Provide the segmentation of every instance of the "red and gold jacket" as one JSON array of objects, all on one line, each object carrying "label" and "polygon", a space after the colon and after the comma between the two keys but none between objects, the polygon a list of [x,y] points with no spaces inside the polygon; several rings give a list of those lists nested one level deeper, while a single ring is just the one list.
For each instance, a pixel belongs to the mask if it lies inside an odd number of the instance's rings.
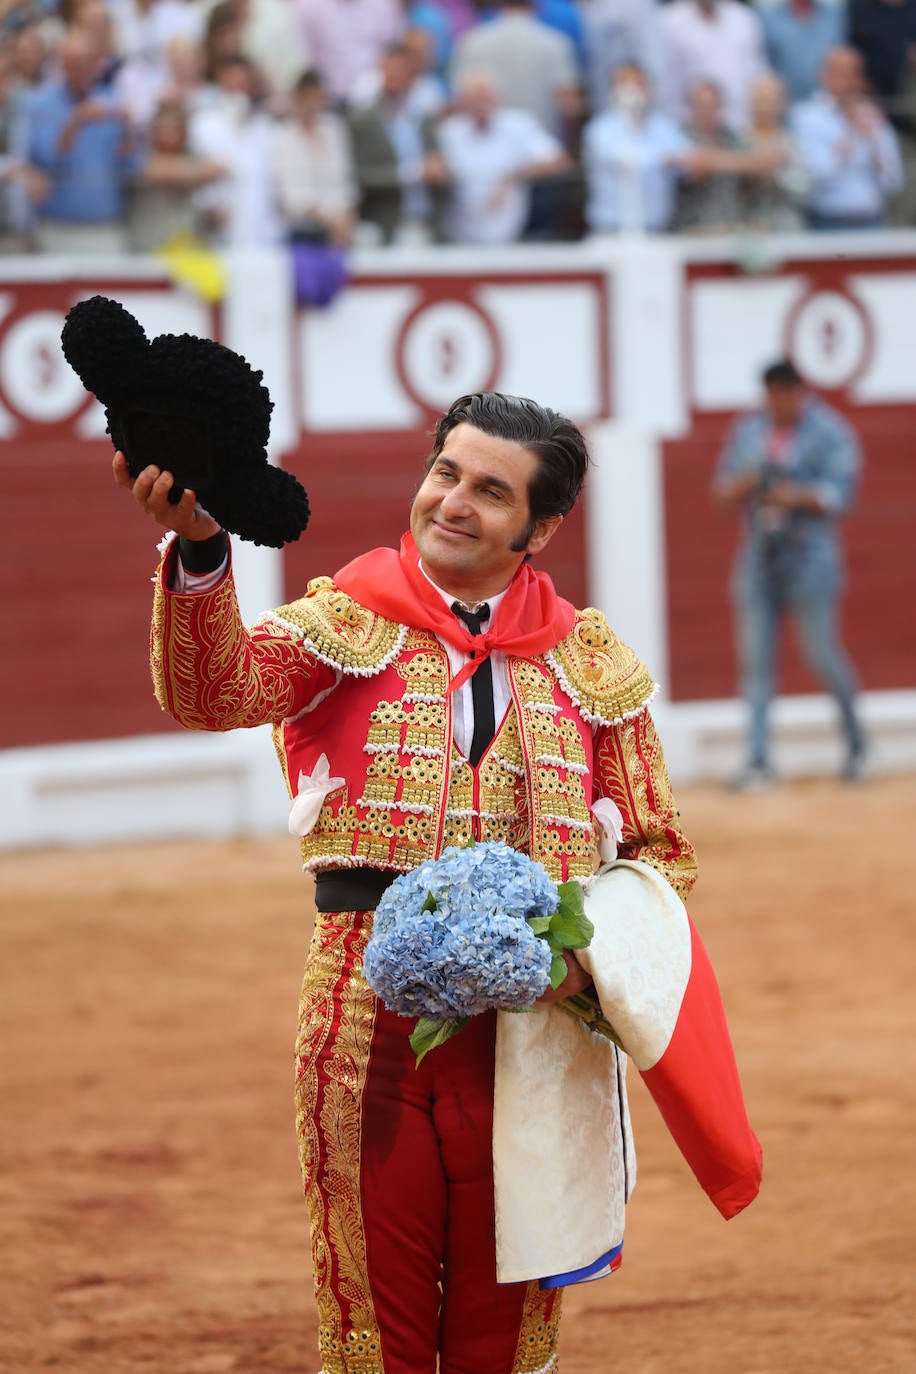
[{"label": "red and gold jacket", "polygon": [[556,881],[588,875],[596,867],[599,830],[590,809],[598,797],[610,797],[624,818],[620,858],[639,859],[659,870],[683,898],[695,879],[695,855],[680,826],[660,743],[646,705],[655,689],[647,670],[594,609],[578,613],[572,631],[543,656],[507,659],[512,701],[489,749],[474,769],[453,742],[449,660],[444,647],[430,631],[400,625],[362,606],[325,577],[312,580],[302,598],[266,615],[250,629],[242,624],[230,572],[212,591],[186,595],[167,590],[174,547],[165,554],[156,583],[150,654],[156,695],[161,707],[188,729],[226,730],[272,723],[277,752],[291,798],[325,754],[330,773],[346,781],[324,799],[314,825],[302,839],[303,865],[311,871],[354,865],[406,871],[450,845],[467,839],[502,840],[541,861]]}]

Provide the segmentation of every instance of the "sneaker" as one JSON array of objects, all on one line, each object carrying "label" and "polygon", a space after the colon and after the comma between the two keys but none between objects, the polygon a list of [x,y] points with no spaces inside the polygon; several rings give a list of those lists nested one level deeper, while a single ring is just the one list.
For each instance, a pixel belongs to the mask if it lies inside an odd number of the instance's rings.
[{"label": "sneaker", "polygon": [[844,765],[840,774],[841,780],[854,783],[863,781],[868,773],[866,748],[863,743],[850,748]]},{"label": "sneaker", "polygon": [[760,765],[753,765],[748,768],[733,781],[733,789],[744,792],[758,792],[768,790],[774,786],[776,780],[774,775],[768,767]]}]

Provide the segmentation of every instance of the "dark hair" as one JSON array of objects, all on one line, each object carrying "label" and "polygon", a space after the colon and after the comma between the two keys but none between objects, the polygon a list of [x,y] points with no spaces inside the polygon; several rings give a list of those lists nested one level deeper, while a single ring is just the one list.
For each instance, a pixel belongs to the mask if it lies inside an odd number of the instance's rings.
[{"label": "dark hair", "polygon": [[181,101],[173,97],[166,97],[159,102],[154,112],[151,123],[151,129],[163,120],[176,122],[181,124],[187,137],[188,117],[187,110]]},{"label": "dark hair", "polygon": [[230,68],[243,68],[250,72],[256,71],[256,65],[251,59],[241,52],[230,52],[221,55],[214,60],[214,71],[217,75],[221,72]]},{"label": "dark hair", "polygon": [[220,0],[210,11],[206,21],[202,43],[203,57],[203,72],[205,81],[210,82],[214,80],[218,68],[221,64],[218,59],[226,54],[220,52],[220,45],[226,32],[231,30],[241,22],[241,15],[234,0]]},{"label": "dark hair", "polygon": [[789,358],[783,358],[772,363],[763,370],[762,381],[765,387],[775,386],[780,387],[796,387],[803,384],[803,378]]},{"label": "dark hair", "polygon": [[300,75],[292,88],[293,92],[297,94],[308,90],[312,90],[317,88],[324,89],[324,84],[321,75],[317,69],[313,68],[307,68]]},{"label": "dark hair", "polygon": [[580,494],[590,460],[585,439],[578,427],[565,416],[526,398],[495,392],[483,392],[463,396],[454,402],[436,425],[433,448],[427,463],[427,471],[440,455],[448,435],[461,423],[466,423],[486,434],[515,442],[536,455],[537,467],[529,483],[530,522],[520,545],[523,549],[532,538],[535,522],[556,515],[564,516],[573,508]]}]

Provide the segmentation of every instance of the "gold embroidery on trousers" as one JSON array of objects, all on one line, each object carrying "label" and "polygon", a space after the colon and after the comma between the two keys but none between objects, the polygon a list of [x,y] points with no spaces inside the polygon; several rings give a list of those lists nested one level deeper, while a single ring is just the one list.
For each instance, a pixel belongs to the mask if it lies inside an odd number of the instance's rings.
[{"label": "gold embroidery on trousers", "polygon": [[558,1369],[557,1349],[562,1302],[562,1289],[541,1290],[536,1280],[529,1284],[525,1299],[522,1323],[512,1374],[553,1374]]},{"label": "gold embroidery on trousers", "polygon": [[[368,928],[352,937],[352,912],[318,917],[303,985],[297,1046],[297,1133],[306,1199],[309,1211],[316,1301],[319,1315],[319,1344],[324,1374],[383,1374],[378,1327],[368,1286],[359,1179],[362,1101],[377,1003],[359,971]],[[334,1037],[334,994],[346,967],[348,941],[355,964],[341,991],[339,1027]],[[319,1054],[324,1072],[319,1078]]]}]

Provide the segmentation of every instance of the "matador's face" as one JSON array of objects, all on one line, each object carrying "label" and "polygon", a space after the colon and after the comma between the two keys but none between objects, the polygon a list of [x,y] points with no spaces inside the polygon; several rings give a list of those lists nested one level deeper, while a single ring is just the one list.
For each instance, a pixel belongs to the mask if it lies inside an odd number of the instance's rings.
[{"label": "matador's face", "polygon": [[411,512],[411,530],[426,572],[442,589],[463,600],[480,600],[498,593],[508,585],[526,554],[533,554],[542,549],[561,522],[561,517],[530,522],[529,484],[537,463],[537,456],[517,442],[489,435],[464,422],[451,431],[415,497]]}]

